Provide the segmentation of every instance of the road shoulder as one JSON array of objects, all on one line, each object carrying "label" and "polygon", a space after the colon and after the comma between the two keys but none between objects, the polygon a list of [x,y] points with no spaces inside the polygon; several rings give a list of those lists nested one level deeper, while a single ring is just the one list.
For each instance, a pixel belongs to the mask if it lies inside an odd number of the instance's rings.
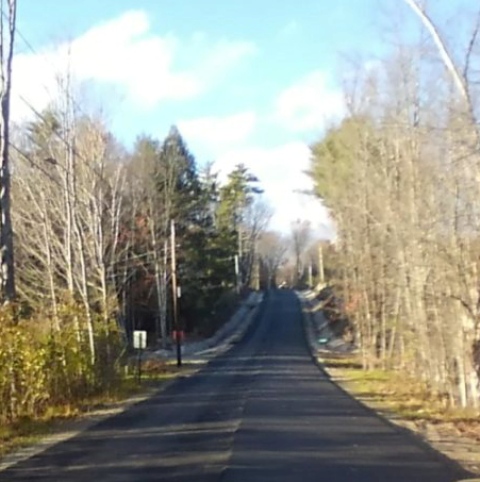
[{"label": "road shoulder", "polygon": [[[351,354],[345,353],[339,353],[325,348],[318,343],[318,331],[319,321],[312,310],[316,293],[312,292],[297,293],[302,307],[305,337],[312,357],[324,374],[334,383],[368,409],[373,411],[380,417],[399,430],[408,432],[452,463],[461,467],[465,470],[474,474],[480,475],[480,442],[472,436],[461,435],[452,423],[433,423],[418,416],[413,419],[403,418],[389,408],[388,399],[373,396],[373,394],[360,389],[356,381],[355,370],[349,362],[352,358]],[[364,372],[359,367],[356,372]]]}]

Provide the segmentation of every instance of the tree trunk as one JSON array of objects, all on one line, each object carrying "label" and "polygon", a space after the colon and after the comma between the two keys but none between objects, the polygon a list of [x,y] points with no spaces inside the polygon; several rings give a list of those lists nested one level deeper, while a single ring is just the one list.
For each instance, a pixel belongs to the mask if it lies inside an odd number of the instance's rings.
[{"label": "tree trunk", "polygon": [[11,75],[16,19],[16,0],[8,0],[8,42],[4,37],[4,0],[1,0],[1,13],[0,23],[1,27],[0,64],[1,71],[0,104],[1,113],[0,118],[0,235],[1,293],[3,302],[7,303],[15,299],[15,282],[13,240],[13,231],[11,217],[10,188],[9,143],[10,100],[11,90]]}]

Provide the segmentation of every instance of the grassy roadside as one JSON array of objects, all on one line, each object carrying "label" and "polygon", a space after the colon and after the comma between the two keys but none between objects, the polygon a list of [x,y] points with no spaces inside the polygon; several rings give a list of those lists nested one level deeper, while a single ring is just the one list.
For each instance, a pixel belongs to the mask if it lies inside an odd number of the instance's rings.
[{"label": "grassy roadside", "polygon": [[81,429],[83,423],[91,419],[116,413],[133,403],[154,390],[158,390],[169,381],[181,375],[185,376],[194,372],[199,367],[191,364],[185,364],[179,369],[173,363],[157,362],[146,362],[142,369],[142,377],[140,382],[135,374],[128,374],[112,389],[107,392],[86,399],[78,400],[75,404],[51,406],[44,415],[38,418],[24,418],[14,423],[0,425],[0,458],[22,448],[35,444],[45,437],[56,434]]},{"label": "grassy roadside", "polygon": [[435,395],[423,384],[417,380],[413,380],[399,373],[386,370],[378,370],[364,371],[358,359],[350,356],[340,356],[326,353],[321,356],[320,360],[333,379],[356,398],[393,421],[398,420],[407,422],[407,426],[419,432],[431,430],[458,436],[465,436],[477,443],[480,442],[480,413],[476,411],[448,407],[445,400]]},{"label": "grassy roadside", "polygon": [[[389,370],[378,369],[367,371],[362,369],[360,358],[356,355],[336,353],[325,350],[315,355],[334,382],[366,406],[394,424],[413,433],[437,451],[456,463],[470,474],[480,475],[480,411],[451,408],[444,397],[437,396],[424,384],[403,374]],[[304,323],[307,339],[313,351],[317,349],[312,321],[309,315],[308,303],[304,303]]]}]

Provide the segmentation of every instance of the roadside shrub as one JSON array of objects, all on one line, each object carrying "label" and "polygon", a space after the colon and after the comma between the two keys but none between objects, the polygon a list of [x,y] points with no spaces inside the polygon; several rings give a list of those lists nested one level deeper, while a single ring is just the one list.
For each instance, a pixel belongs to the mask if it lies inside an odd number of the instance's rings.
[{"label": "roadside shrub", "polygon": [[118,330],[113,322],[97,319],[92,320],[93,336],[93,353],[85,322],[83,308],[73,303],[67,303],[59,307],[54,321],[50,313],[37,313],[27,319],[16,319],[14,309],[10,307],[0,309],[0,423],[13,422],[21,418],[39,418],[52,406],[73,406],[81,404],[87,398],[107,392],[112,389],[122,381],[120,363],[123,351],[122,339]]}]

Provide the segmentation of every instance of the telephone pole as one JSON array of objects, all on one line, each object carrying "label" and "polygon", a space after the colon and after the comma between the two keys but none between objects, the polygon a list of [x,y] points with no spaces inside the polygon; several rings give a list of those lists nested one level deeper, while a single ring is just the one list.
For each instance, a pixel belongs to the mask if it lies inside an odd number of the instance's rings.
[{"label": "telephone pole", "polygon": [[0,68],[1,72],[0,87],[0,214],[0,288],[1,302],[5,304],[14,300],[15,294],[13,232],[11,218],[10,171],[9,148],[10,120],[10,107],[12,68],[16,22],[16,0],[9,0],[5,5],[3,0],[0,0],[1,10],[0,27]]},{"label": "telephone pole", "polygon": [[235,277],[235,288],[238,295],[240,292],[240,273],[239,262],[239,258],[238,254],[235,254],[234,257]]},{"label": "telephone pole", "polygon": [[319,244],[318,251],[318,261],[319,267],[318,265],[319,277],[319,282],[323,285],[325,281],[324,265],[323,248],[321,241]]},{"label": "telephone pole", "polygon": [[177,366],[180,367],[182,366],[181,342],[181,336],[178,315],[178,292],[177,283],[176,260],[176,251],[175,228],[175,222],[173,219],[171,222],[171,261],[172,283],[172,291],[174,331],[175,333],[176,346]]}]

